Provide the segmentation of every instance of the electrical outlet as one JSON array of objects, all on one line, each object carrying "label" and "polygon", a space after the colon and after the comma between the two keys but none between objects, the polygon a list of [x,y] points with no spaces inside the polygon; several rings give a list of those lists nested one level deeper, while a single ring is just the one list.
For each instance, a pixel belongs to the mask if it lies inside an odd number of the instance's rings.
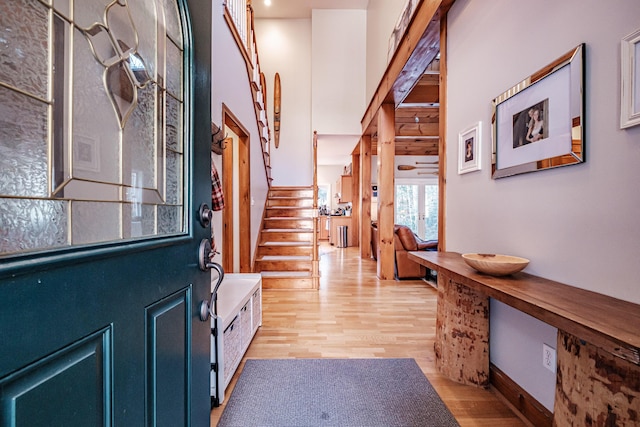
[{"label": "electrical outlet", "polygon": [[544,367],[552,372],[556,373],[556,350],[548,345],[543,343],[543,358],[542,362]]}]

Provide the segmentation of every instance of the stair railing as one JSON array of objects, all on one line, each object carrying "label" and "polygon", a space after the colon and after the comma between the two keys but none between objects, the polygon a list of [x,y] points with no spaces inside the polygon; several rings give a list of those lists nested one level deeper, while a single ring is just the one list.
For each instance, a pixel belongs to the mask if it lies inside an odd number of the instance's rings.
[{"label": "stair railing", "polygon": [[268,120],[267,107],[266,85],[263,72],[261,73],[255,32],[253,11],[251,0],[224,0],[224,7],[225,20],[231,31],[241,53],[245,60],[253,96],[255,113],[258,132],[258,138],[261,142],[262,152],[267,184],[270,188],[273,180],[271,174],[270,155],[271,133]]}]

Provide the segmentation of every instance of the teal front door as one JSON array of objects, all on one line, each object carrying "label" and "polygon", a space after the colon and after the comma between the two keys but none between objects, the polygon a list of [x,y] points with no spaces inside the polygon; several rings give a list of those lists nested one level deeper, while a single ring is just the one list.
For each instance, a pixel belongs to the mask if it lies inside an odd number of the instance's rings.
[{"label": "teal front door", "polygon": [[14,0],[0,2],[0,426],[209,426],[210,325],[199,318],[200,302],[210,298],[210,273],[199,269],[198,251],[200,242],[210,236],[208,225],[199,222],[198,206],[210,202],[210,72],[211,2],[200,0]]}]

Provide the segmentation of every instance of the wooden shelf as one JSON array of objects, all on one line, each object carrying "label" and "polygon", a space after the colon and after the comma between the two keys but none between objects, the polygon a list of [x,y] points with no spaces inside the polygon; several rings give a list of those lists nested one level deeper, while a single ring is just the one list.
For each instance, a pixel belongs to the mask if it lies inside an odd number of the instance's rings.
[{"label": "wooden shelf", "polygon": [[636,425],[640,402],[637,397],[638,383],[640,376],[640,305],[521,272],[510,276],[495,277],[479,273],[465,263],[460,254],[451,252],[409,252],[409,258],[438,272],[438,295],[435,351],[437,368],[443,374],[457,382],[485,387],[489,385],[489,298],[496,299],[557,328],[557,341],[556,384],[552,425],[573,425],[576,420],[607,420],[616,425]]},{"label": "wooden shelf", "polygon": [[439,272],[444,270],[455,280],[494,299],[498,300],[553,326],[588,340],[593,344],[605,349],[618,356],[640,365],[640,306],[629,302],[524,273],[501,277],[494,277],[479,273],[465,263],[460,254],[451,252],[409,252],[409,258]]}]

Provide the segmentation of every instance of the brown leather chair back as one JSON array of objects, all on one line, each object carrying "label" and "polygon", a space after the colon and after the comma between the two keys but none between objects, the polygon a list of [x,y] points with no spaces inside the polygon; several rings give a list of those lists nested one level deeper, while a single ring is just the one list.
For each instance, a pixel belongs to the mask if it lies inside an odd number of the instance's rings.
[{"label": "brown leather chair back", "polygon": [[418,250],[418,245],[415,236],[413,232],[409,227],[402,225],[397,225],[393,228],[395,233],[403,247],[402,249],[409,251],[414,251]]}]

